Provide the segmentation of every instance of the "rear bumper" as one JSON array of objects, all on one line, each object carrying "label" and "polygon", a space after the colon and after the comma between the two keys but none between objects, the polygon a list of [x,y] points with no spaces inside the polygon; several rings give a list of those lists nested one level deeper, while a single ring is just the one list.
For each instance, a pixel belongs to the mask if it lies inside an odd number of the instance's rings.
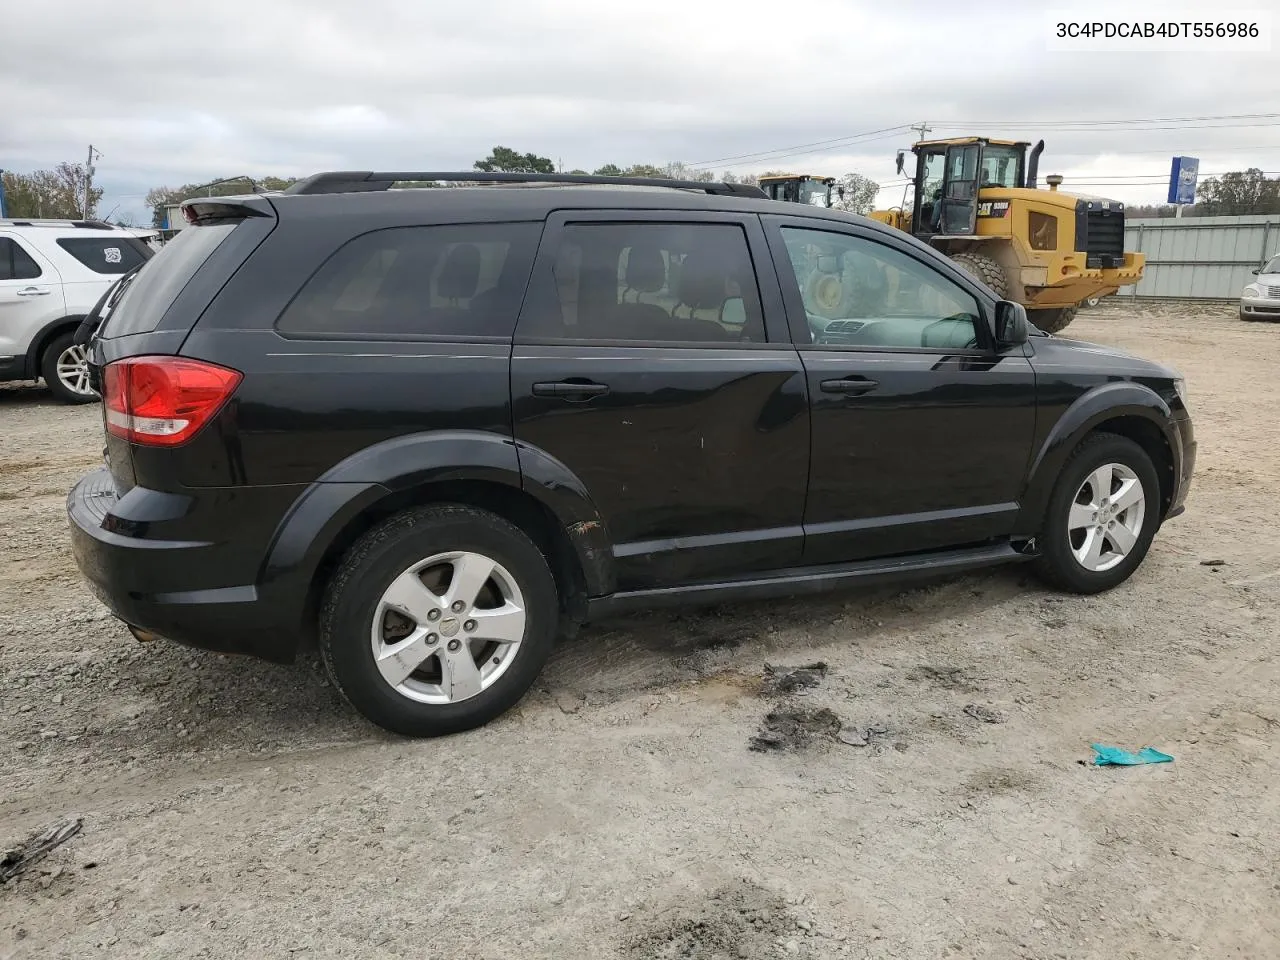
[{"label": "rear bumper", "polygon": [[256,585],[208,586],[225,572],[224,545],[211,542],[155,539],[145,535],[152,523],[136,520],[136,514],[173,509],[173,495],[133,488],[125,499],[130,500],[129,509],[115,512],[123,502],[117,499],[110,473],[103,467],[85,476],[68,494],[67,507],[72,548],[78,566],[94,594],[122,621],[166,639],[216,652],[242,654],[282,663],[293,661],[299,643],[298,606],[262,603]]}]

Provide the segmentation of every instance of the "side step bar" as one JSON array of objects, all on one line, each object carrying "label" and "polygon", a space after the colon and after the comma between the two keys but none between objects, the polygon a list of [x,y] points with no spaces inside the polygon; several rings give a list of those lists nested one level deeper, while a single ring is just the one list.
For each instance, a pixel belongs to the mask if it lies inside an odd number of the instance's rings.
[{"label": "side step bar", "polygon": [[979,568],[1031,559],[1034,552],[1020,552],[1008,542],[978,547],[883,559],[793,569],[758,579],[693,584],[670,588],[629,591],[591,599],[588,606],[588,618],[593,619],[660,606],[711,604],[737,600],[755,600],[825,592],[841,587],[942,576]]}]

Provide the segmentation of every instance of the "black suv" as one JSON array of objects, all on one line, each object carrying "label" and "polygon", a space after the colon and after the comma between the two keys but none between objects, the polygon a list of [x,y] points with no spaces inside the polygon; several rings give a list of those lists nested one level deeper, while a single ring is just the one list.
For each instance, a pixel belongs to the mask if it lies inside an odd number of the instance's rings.
[{"label": "black suv", "polygon": [[432,735],[476,727],[514,705],[534,681],[559,634],[588,619],[627,608],[790,595],[845,585],[1027,560],[1059,588],[1088,593],[1119,585],[1138,567],[1162,521],[1182,511],[1196,450],[1179,376],[1148,361],[1029,329],[1025,312],[913,237],[853,215],[769,201],[755,187],[687,182],[497,174],[326,173],[277,194],[188,201],[186,229],[107,298],[91,346],[91,372],[104,401],[107,464],[78,483],[68,501],[75,558],[99,596],[137,634],[287,663],[314,637],[336,684],[365,717],[400,734]]}]

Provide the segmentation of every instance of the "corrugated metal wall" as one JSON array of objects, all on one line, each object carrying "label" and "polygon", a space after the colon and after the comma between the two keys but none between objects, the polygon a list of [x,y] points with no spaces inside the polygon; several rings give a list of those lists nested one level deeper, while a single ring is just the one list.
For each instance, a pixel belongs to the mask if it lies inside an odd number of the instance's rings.
[{"label": "corrugated metal wall", "polygon": [[1135,286],[1121,288],[1117,296],[1201,299],[1238,299],[1242,289],[1252,278],[1251,271],[1280,251],[1280,216],[1203,217],[1174,219],[1134,219],[1126,223],[1125,250],[1146,253],[1147,261],[1142,281]]}]

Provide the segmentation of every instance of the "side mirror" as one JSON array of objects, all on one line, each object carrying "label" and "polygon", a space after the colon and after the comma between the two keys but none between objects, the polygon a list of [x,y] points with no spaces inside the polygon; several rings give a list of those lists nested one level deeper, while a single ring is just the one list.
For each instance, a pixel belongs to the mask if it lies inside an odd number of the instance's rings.
[{"label": "side mirror", "polygon": [[899,150],[896,155],[896,168],[899,175],[904,175],[904,162],[905,164],[904,151]]},{"label": "side mirror", "polygon": [[1029,323],[1026,310],[1022,305],[1011,301],[1003,300],[996,303],[994,333],[997,343],[1002,346],[1016,346],[1027,342],[1029,336],[1028,329]]},{"label": "side mirror", "polygon": [[1256,275],[1260,275],[1260,272],[1261,268],[1256,268],[1252,270],[1251,269],[1251,274]]}]

